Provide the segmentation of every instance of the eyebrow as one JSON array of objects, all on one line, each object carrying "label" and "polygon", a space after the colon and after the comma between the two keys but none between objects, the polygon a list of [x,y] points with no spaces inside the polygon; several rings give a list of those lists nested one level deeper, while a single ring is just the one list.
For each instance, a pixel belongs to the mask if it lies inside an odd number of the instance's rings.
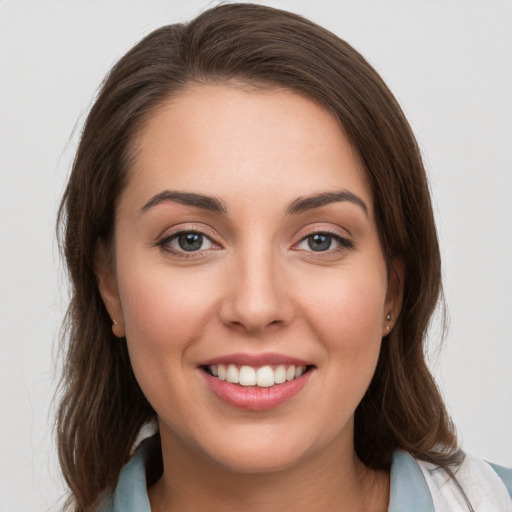
[{"label": "eyebrow", "polygon": [[[216,213],[226,215],[228,210],[224,202],[219,199],[214,197],[196,193],[165,190],[151,198],[141,209],[140,214],[144,213],[151,208],[165,202],[169,201],[199,208]],[[288,216],[301,213],[333,203],[348,201],[360,207],[368,218],[368,208],[365,202],[361,198],[349,191],[345,190],[341,190],[336,192],[326,192],[304,197],[300,197],[291,202],[285,212]]]},{"label": "eyebrow", "polygon": [[140,214],[144,213],[151,208],[164,202],[170,201],[207,210],[216,213],[223,214],[227,214],[227,209],[224,203],[219,199],[201,194],[186,192],[172,191],[166,190],[152,197],[141,209]]},{"label": "eyebrow", "polygon": [[293,201],[286,210],[286,214],[298,214],[306,211],[324,206],[332,203],[348,201],[360,207],[364,212],[367,217],[369,216],[367,204],[359,197],[348,190],[341,190],[336,192],[326,192],[307,197],[300,197]]}]

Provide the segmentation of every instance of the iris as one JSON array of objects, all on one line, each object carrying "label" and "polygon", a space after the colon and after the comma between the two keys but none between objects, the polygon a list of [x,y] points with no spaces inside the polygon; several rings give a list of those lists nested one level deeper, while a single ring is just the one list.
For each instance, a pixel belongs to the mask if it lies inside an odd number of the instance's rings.
[{"label": "iris", "polygon": [[308,237],[308,245],[311,250],[316,251],[323,251],[328,250],[331,246],[332,241],[332,237],[329,235],[321,233],[317,233]]},{"label": "iris", "polygon": [[185,251],[195,251],[200,249],[203,243],[203,235],[196,233],[183,233],[178,235],[178,244],[181,249]]}]

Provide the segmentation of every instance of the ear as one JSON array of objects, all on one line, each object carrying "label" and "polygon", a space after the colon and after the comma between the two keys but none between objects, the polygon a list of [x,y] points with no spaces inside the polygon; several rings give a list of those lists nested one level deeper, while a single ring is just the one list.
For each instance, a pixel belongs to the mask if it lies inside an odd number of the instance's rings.
[{"label": "ear", "polygon": [[99,242],[95,252],[95,260],[94,265],[99,291],[105,306],[112,321],[112,330],[115,336],[121,338],[125,336],[124,320],[122,310],[113,263],[109,252],[104,243]]},{"label": "ear", "polygon": [[392,261],[389,271],[387,292],[384,313],[382,336],[385,336],[389,334],[394,326],[399,315],[402,307],[404,277],[405,273],[404,262],[399,258],[397,258]]}]

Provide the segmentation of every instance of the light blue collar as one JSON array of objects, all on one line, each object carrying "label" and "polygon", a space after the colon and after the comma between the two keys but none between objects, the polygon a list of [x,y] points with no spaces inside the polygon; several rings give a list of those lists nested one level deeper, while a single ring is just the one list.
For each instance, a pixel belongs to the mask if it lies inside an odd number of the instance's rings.
[{"label": "light blue collar", "polygon": [[125,466],[121,472],[114,494],[113,498],[103,512],[151,512],[149,500],[147,493],[146,477],[145,468],[150,451],[149,448],[154,439],[148,438],[143,441],[139,446],[135,454]]},{"label": "light blue collar", "polygon": [[393,455],[391,470],[390,497],[388,512],[435,512],[434,504],[427,483],[421,470],[415,459],[409,453],[402,451],[396,451]]}]

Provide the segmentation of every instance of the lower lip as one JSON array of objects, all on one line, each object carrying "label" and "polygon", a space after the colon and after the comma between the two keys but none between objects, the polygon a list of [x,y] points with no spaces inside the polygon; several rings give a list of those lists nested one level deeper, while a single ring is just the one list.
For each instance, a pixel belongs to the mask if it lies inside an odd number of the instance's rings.
[{"label": "lower lip", "polygon": [[212,376],[204,370],[200,369],[209,387],[217,397],[227,404],[234,407],[248,410],[259,411],[275,408],[285,403],[301,391],[311,376],[312,370],[307,371],[300,377],[288,382],[265,388],[259,387],[246,387],[224,381]]}]

